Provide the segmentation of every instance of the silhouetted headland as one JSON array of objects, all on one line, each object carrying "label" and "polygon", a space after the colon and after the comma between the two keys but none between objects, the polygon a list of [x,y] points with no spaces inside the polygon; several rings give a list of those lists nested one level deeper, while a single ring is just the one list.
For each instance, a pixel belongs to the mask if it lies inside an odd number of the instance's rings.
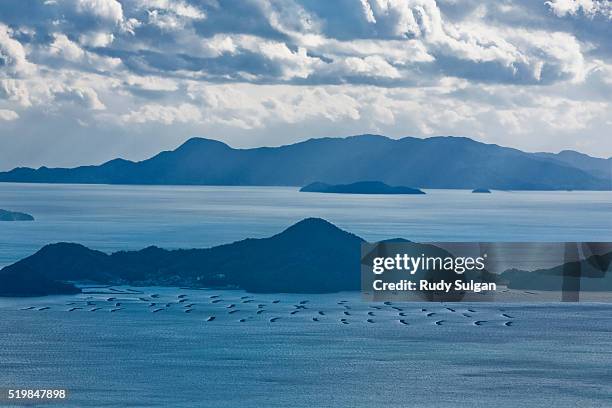
[{"label": "silhouetted headland", "polygon": [[0,270],[0,296],[9,297],[41,296],[59,294],[72,294],[79,293],[82,291],[72,284],[63,282],[48,276],[44,271],[30,268],[26,265],[21,265],[17,263],[6,267]]},{"label": "silhouetted headland", "polygon": [[17,212],[0,209],[0,221],[32,221],[35,219],[32,215],[20,212]]},{"label": "silhouetted headland", "polygon": [[[59,243],[47,245],[34,254],[0,271],[0,289],[13,284],[13,290],[3,292],[26,296],[32,296],[62,292],[73,293],[75,289],[73,285],[61,283],[85,281],[108,284],[157,285],[193,287],[238,288],[253,292],[323,293],[360,289],[359,263],[361,238],[342,230],[322,219],[310,218],[301,221],[272,237],[260,239],[247,239],[229,244],[205,249],[167,250],[156,247],[149,247],[139,251],[122,251],[108,254],[73,243]],[[23,282],[16,286],[16,281]]]}]

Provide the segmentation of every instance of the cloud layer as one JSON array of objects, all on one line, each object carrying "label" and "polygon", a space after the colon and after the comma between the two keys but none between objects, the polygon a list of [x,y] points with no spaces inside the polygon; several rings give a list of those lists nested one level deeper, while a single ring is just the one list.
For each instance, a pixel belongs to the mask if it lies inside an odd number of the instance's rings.
[{"label": "cloud layer", "polygon": [[119,155],[139,159],[195,135],[220,138],[236,146],[289,143],[307,137],[377,132],[393,136],[464,135],[484,141],[533,150],[577,149],[600,156],[612,156],[612,119],[609,114],[612,91],[612,7],[607,0],[572,0],[479,2],[471,0],[345,0],[330,1],[254,0],[234,1],[212,0],[50,0],[35,2],[8,0],[0,2],[0,169],[23,165],[70,165],[100,161]]}]

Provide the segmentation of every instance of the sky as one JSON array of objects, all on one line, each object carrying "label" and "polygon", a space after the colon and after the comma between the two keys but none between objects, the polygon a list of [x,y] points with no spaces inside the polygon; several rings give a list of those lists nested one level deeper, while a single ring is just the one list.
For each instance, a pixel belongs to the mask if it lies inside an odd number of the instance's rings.
[{"label": "sky", "polygon": [[462,0],[80,0],[0,1],[0,171],[19,166],[69,166],[100,163],[116,157],[138,160],[175,147],[193,135],[221,140],[235,147],[275,146],[312,138],[372,133],[393,137],[455,135],[530,151],[578,150],[599,157],[612,157],[612,2],[607,0],[512,0],[484,1]]}]

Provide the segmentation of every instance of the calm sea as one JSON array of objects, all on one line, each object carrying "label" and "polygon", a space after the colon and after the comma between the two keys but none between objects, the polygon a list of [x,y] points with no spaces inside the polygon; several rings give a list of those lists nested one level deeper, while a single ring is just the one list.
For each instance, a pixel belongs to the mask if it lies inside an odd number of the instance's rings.
[{"label": "calm sea", "polygon": [[426,195],[377,196],[300,193],[296,188],[276,187],[148,186],[10,184],[0,182],[0,208],[30,213],[36,218],[35,222],[0,222],[0,265],[6,265],[33,253],[45,244],[62,241],[76,242],[104,251],[139,249],[151,245],[169,248],[206,247],[231,242],[249,237],[267,237],[306,217],[321,217],[370,241],[398,237],[420,241],[612,241],[612,192],[494,192],[490,194],[475,194],[462,190],[428,190]]},{"label": "calm sea", "polygon": [[[548,408],[605,407],[612,406],[612,308],[604,304],[505,305],[501,304],[367,303],[355,292],[326,295],[254,295],[233,291],[198,291],[175,288],[135,288],[142,293],[90,294],[29,299],[0,299],[0,387],[31,388],[67,388],[70,399],[57,405],[44,403],[34,406],[89,407],[205,407],[220,408],[253,407],[277,408],[348,407],[505,408],[528,407]],[[9,405],[0,399],[0,406]]]},{"label": "calm sea", "polygon": [[[612,407],[612,308],[605,304],[375,304],[364,302],[356,292],[321,295],[253,295],[237,291],[203,291],[170,288],[106,288],[87,294],[18,299],[0,298],[0,394],[7,388],[66,388],[70,399],[56,404],[40,403],[32,406],[93,407],[429,407],[433,408],[492,407]],[[426,196],[358,196],[299,193],[294,188],[101,186],[0,184],[0,207],[33,214],[36,222],[0,222],[0,265],[28,256],[47,242],[73,241],[106,251],[141,248],[151,244],[166,247],[205,247],[249,237],[267,237],[306,217],[322,217],[369,240],[396,237],[432,241],[612,241],[612,192],[496,192],[486,196],[463,191],[428,191]],[[11,405],[0,396],[1,407]]]}]

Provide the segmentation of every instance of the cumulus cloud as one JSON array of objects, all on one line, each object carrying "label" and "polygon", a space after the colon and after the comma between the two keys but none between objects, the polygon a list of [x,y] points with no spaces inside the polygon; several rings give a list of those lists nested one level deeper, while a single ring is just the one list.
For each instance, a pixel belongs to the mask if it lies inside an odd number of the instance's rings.
[{"label": "cumulus cloud", "polygon": [[205,19],[206,15],[202,10],[195,6],[180,0],[141,0],[138,4],[139,7],[146,10],[148,15],[148,23],[163,30],[177,30],[185,28],[185,26],[194,20],[201,20]]},{"label": "cumulus cloud", "polygon": [[198,122],[201,118],[200,110],[195,105],[185,103],[177,106],[173,106],[153,104],[143,106],[138,109],[125,114],[121,115],[121,120],[125,123],[139,123],[156,122],[167,125],[170,125],[177,122],[181,123],[190,122]]},{"label": "cumulus cloud", "polygon": [[19,118],[19,115],[15,112],[11,110],[4,109],[0,109],[0,121],[11,121],[15,120]]},{"label": "cumulus cloud", "polygon": [[87,14],[105,21],[108,21],[114,24],[120,24],[123,20],[123,10],[121,5],[122,4],[115,0],[76,0],[76,11],[83,14]]},{"label": "cumulus cloud", "polygon": [[370,77],[383,77],[393,79],[400,78],[401,75],[397,68],[396,68],[379,55],[373,55],[362,58],[358,57],[347,57],[334,64],[334,67],[342,73],[346,75],[350,75]]},{"label": "cumulus cloud", "polygon": [[150,76],[143,76],[129,75],[125,80],[126,85],[142,90],[149,91],[158,91],[167,92],[176,91],[178,88],[177,82],[172,79],[162,77]]},{"label": "cumulus cloud", "polygon": [[79,44],[92,47],[105,47],[109,45],[113,42],[114,38],[114,33],[98,32],[89,32],[91,33],[86,33],[79,36]]},{"label": "cumulus cloud", "polygon": [[22,44],[13,38],[13,30],[0,22],[0,67],[2,70],[10,75],[20,76],[29,74],[33,72],[34,67],[27,59],[25,50]]},{"label": "cumulus cloud", "polygon": [[0,82],[0,99],[6,99],[14,102],[18,105],[22,107],[27,107],[31,106],[30,94],[29,93],[28,88],[23,81],[12,79],[2,79]]},{"label": "cumulus cloud", "polygon": [[[582,42],[574,32],[538,29],[532,24],[490,24],[502,8],[483,4],[461,19],[446,17],[436,0],[362,0],[358,7],[340,2],[330,4],[326,10],[309,2],[261,0],[238,7],[234,3],[222,1],[208,3],[160,0],[135,0],[122,4],[114,0],[77,0],[72,11],[67,2],[51,3],[39,12],[59,17],[44,27],[52,46],[69,61],[100,58],[89,65],[106,65],[103,69],[114,69],[113,63],[123,62],[134,74],[185,75],[215,81],[237,80],[258,82],[335,84],[346,82],[370,83],[385,86],[403,86],[425,81],[440,75],[461,77],[474,80],[516,83],[544,83],[567,79],[579,81],[585,76],[581,62],[594,41]],[[583,1],[578,5],[570,6],[567,0],[546,2],[556,15],[579,12],[597,13],[604,9],[599,3]],[[14,42],[4,47],[13,49],[12,60],[25,61],[25,53]],[[1,41],[8,44],[9,35],[6,26]],[[248,25],[244,12],[250,12]],[[44,46],[40,45],[36,48],[44,52]]]},{"label": "cumulus cloud", "polygon": [[605,18],[612,19],[612,3],[608,0],[551,0],[546,2],[546,3],[555,14],[560,17],[563,17],[567,15],[575,16],[579,15],[583,15],[590,18],[600,15]]},{"label": "cumulus cloud", "polygon": [[[612,89],[612,45],[609,34],[611,14],[610,2],[594,0],[556,0],[485,2],[466,0],[373,0],[316,2],[297,0],[202,1],[190,0],[65,0],[38,2],[0,1],[0,106],[3,122],[33,146],[39,135],[35,123],[48,124],[41,132],[66,140],[98,140],[110,157],[118,155],[113,146],[136,145],[133,138],[146,134],[154,144],[169,138],[183,139],[196,134],[225,138],[240,145],[287,143],[311,136],[374,132],[396,136],[411,135],[459,134],[531,150],[555,150],[580,147],[589,152],[612,155],[610,112]],[[0,158],[9,164],[14,155],[0,153]],[[9,152],[10,146],[0,145],[0,151]],[[87,137],[78,138],[87,126]]]},{"label": "cumulus cloud", "polygon": [[98,71],[108,71],[117,70],[121,64],[121,59],[113,57],[109,57],[85,50],[77,43],[70,40],[66,35],[59,33],[54,33],[52,42],[39,53],[37,55],[41,62],[52,63],[60,66],[69,67],[77,67],[83,69]]},{"label": "cumulus cloud", "polygon": [[95,90],[88,87],[77,87],[69,86],[55,93],[55,101],[70,101],[79,105],[87,109],[96,110],[105,110],[106,106],[101,102]]}]

